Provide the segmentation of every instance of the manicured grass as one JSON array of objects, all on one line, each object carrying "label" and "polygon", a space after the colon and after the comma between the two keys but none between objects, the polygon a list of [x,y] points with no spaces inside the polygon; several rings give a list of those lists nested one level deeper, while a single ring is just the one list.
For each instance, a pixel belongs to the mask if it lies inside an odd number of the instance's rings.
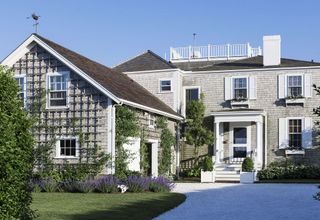
[{"label": "manicured grass", "polygon": [[151,219],[159,215],[164,212],[173,208],[184,202],[186,198],[185,195],[176,193],[136,193],[114,194],[108,194],[90,193],[86,194],[70,193],[33,193],[33,199],[32,208],[37,211],[38,219],[48,220],[53,219],[73,220],[90,219],[94,220],[107,219],[137,219],[141,220],[146,219]]},{"label": "manicured grass", "polygon": [[200,178],[196,177],[180,177],[179,179],[174,181],[174,182],[179,183],[197,183],[201,182]]},{"label": "manicured grass", "polygon": [[293,184],[298,183],[304,183],[302,184],[308,183],[312,184],[316,183],[320,183],[320,179],[276,179],[272,180],[262,180],[255,183],[295,183]]}]

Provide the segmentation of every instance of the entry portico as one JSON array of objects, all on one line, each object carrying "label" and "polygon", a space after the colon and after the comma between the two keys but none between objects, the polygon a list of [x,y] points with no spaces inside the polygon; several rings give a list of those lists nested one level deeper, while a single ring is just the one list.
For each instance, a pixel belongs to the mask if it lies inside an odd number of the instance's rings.
[{"label": "entry portico", "polygon": [[217,166],[222,165],[241,163],[245,157],[251,157],[255,164],[255,169],[260,169],[265,165],[266,159],[266,140],[265,136],[266,126],[266,114],[263,110],[255,109],[233,109],[231,110],[225,110],[211,113],[214,117],[215,150],[214,148],[215,156],[215,162]]}]

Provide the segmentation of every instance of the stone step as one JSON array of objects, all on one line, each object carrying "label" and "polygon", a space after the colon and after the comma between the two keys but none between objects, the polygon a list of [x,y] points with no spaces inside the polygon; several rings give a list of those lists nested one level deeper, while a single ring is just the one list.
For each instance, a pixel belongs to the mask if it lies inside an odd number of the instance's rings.
[{"label": "stone step", "polygon": [[217,182],[239,182],[240,180],[240,173],[236,170],[216,170],[216,174],[215,177]]}]

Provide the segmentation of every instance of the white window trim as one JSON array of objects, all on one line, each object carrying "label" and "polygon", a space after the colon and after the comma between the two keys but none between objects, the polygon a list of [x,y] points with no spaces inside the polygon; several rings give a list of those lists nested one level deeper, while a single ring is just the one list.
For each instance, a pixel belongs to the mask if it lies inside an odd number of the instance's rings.
[{"label": "white window trim", "polygon": [[[173,92],[172,83],[172,79],[170,78],[161,78],[161,80],[160,78],[158,82],[159,88],[159,93],[172,93]],[[163,91],[161,90],[162,86],[161,88],[161,82],[163,81],[170,81],[170,91]]]},{"label": "white window trim", "polygon": [[[302,128],[301,138],[303,138],[302,135],[305,129],[305,123],[304,121],[305,117],[286,117],[286,128],[287,126],[286,134],[286,138],[288,141],[288,146],[287,148],[291,147],[289,145],[289,120],[301,120],[301,130]],[[302,148],[303,150],[303,146],[301,146]]]},{"label": "white window trim", "polygon": [[[233,148],[235,147],[239,147],[245,145],[246,145],[247,149],[247,157],[249,157],[252,149],[251,146],[251,124],[247,122],[237,122],[233,123],[230,123],[229,134],[230,141],[229,144],[229,156],[230,160],[232,160],[234,159],[233,154]],[[245,144],[235,144],[233,143],[234,139],[234,128],[246,128],[247,132],[247,143]],[[241,158],[244,159],[246,158]]]},{"label": "white window trim", "polygon": [[[59,71],[57,72],[51,72],[47,73],[46,80],[46,94],[47,92],[46,98],[47,96],[46,105],[46,109],[68,109],[69,107],[69,89],[70,81],[69,83],[70,72],[68,71]],[[66,75],[66,106],[55,106],[51,107],[50,104],[50,95],[49,91],[50,87],[50,76],[63,76],[61,75]]]},{"label": "white window trim", "polygon": [[23,90],[24,94],[24,107],[26,107],[27,103],[27,81],[26,81],[27,79],[26,74],[17,74],[13,77],[16,79],[21,78],[25,79],[24,80]]},{"label": "white window trim", "polygon": [[[57,137],[56,146],[56,154],[55,159],[78,159],[79,157],[79,137],[75,136],[62,136],[58,138]],[[70,139],[75,139],[76,141],[76,156],[63,156],[61,155],[60,140],[68,140]]]},{"label": "white window trim", "polygon": [[[148,127],[151,128],[155,128],[156,123],[156,119],[155,115],[154,115],[150,113],[148,113]],[[152,126],[151,122],[153,118],[154,123]]]},{"label": "white window trim", "polygon": [[183,100],[182,98],[183,102],[182,115],[185,116],[186,116],[186,91],[188,89],[198,89],[198,99],[202,98],[201,97],[201,87],[199,86],[183,86]]},{"label": "white window trim", "polygon": [[234,92],[235,88],[234,87],[234,79],[245,78],[246,78],[246,82],[247,96],[247,100],[249,100],[250,99],[249,94],[249,76],[245,75],[246,76],[232,76],[231,79],[231,100],[235,99]]},{"label": "white window trim", "polygon": [[305,94],[305,90],[304,92],[305,89],[304,86],[305,88],[304,74],[300,73],[291,73],[293,74],[289,73],[291,74],[285,74],[285,97],[288,97],[288,91],[289,87],[288,82],[288,78],[291,76],[301,76],[302,91],[302,95],[304,98]]}]

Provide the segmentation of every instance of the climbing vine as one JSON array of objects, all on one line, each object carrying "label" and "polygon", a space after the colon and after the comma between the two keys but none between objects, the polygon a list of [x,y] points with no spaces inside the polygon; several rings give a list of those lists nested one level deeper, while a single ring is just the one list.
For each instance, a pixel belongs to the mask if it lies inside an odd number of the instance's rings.
[{"label": "climbing vine", "polygon": [[116,109],[116,150],[115,171],[116,177],[117,175],[120,179],[126,176],[128,172],[128,166],[129,158],[130,156],[128,151],[124,149],[123,145],[129,142],[128,138],[131,137],[135,137],[139,136],[139,132],[138,119],[135,112],[133,110],[126,106],[118,106]]},{"label": "climbing vine", "polygon": [[166,118],[162,117],[158,117],[156,123],[158,128],[161,129],[160,145],[161,151],[161,155],[158,168],[160,176],[161,175],[166,175],[170,173],[170,169],[172,161],[172,147],[175,143],[175,138],[171,131],[169,130],[168,126],[168,122]]}]

